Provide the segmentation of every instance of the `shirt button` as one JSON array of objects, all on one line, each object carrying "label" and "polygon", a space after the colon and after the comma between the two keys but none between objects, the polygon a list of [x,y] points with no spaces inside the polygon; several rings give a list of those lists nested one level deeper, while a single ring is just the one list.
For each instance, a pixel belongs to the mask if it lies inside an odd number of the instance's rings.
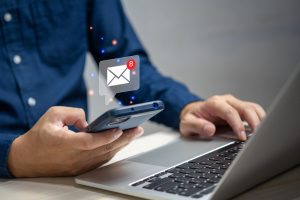
[{"label": "shirt button", "polygon": [[16,64],[20,64],[22,60],[21,57],[22,56],[16,55],[13,57],[13,62]]},{"label": "shirt button", "polygon": [[5,13],[4,16],[4,21],[9,22],[12,20],[12,15],[9,13]]},{"label": "shirt button", "polygon": [[31,107],[35,106],[36,105],[36,101],[35,98],[31,97],[29,97],[27,101],[28,105]]}]

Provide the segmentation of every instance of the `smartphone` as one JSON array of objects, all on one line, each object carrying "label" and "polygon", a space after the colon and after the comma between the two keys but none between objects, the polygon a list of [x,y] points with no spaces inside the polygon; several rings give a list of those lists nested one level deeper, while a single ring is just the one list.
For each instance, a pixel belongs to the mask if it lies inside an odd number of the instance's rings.
[{"label": "smartphone", "polygon": [[100,116],[90,124],[86,127],[84,131],[90,133],[95,133],[110,129],[117,128],[124,130],[136,127],[156,115],[164,109],[164,105],[162,101],[159,100],[155,101],[138,104],[112,109],[106,112]]}]

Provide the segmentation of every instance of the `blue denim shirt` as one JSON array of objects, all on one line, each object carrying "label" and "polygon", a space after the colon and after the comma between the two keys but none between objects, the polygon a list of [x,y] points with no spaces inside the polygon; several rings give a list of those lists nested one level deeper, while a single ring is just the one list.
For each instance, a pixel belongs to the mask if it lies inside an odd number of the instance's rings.
[{"label": "blue denim shirt", "polygon": [[[152,120],[174,128],[178,128],[180,111],[186,104],[201,99],[190,93],[186,87],[170,78],[161,75],[150,61],[145,50],[139,41],[123,10],[120,2],[116,0],[1,0],[0,4],[0,125],[0,177],[11,177],[7,165],[7,160],[10,147],[14,139],[29,130],[46,111],[49,107],[57,105],[64,106],[79,107],[87,111],[87,101],[86,88],[83,77],[84,64],[87,52],[91,52],[96,61],[131,55],[139,55],[141,62],[140,70],[141,74],[140,90],[120,94],[116,97],[126,104],[130,101],[129,96],[134,94],[136,98],[135,103],[161,99],[165,104],[165,110]],[[117,40],[117,45],[111,44],[113,39]]]}]

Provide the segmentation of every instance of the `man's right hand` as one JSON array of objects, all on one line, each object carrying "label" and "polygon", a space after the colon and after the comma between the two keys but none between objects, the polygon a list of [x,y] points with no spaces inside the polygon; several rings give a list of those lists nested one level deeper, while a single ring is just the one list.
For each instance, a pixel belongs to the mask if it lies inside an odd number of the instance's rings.
[{"label": "man's right hand", "polygon": [[68,126],[72,125],[79,129],[84,129],[87,125],[83,109],[64,107],[52,107],[41,117],[31,130],[15,139],[11,147],[8,160],[8,167],[13,176],[18,177],[31,177],[54,176],[67,176],[80,174],[95,168],[107,162],[119,151],[136,137],[140,136],[144,130],[140,127],[125,131],[124,133],[118,129],[107,130],[99,134],[91,134],[83,132],[74,132],[68,129]]}]

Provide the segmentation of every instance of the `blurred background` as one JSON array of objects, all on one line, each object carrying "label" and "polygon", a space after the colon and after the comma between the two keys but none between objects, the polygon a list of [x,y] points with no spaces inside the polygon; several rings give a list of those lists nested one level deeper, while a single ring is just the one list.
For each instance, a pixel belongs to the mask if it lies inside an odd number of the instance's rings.
[{"label": "blurred background", "polygon": [[[212,95],[230,93],[242,99],[257,102],[267,109],[282,85],[294,68],[300,61],[300,0],[294,0],[196,0],[153,0],[149,1],[131,0],[123,0],[122,2],[125,10],[138,35],[148,52],[152,61],[163,74],[170,76],[184,83],[195,93],[202,97],[206,98]],[[106,110],[115,106],[112,102],[108,107],[104,103],[104,97],[98,96],[98,77],[91,78],[90,73],[97,73],[97,66],[88,54],[85,72],[85,77],[89,91],[89,121],[94,119]],[[144,126],[147,133],[166,129],[147,122]]]}]

